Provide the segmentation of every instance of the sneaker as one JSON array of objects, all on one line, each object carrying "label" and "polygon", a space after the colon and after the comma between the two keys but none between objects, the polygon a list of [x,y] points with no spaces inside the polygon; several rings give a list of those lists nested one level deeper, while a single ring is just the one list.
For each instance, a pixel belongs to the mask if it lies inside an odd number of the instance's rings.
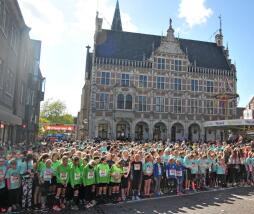
[{"label": "sneaker", "polygon": [[71,209],[76,211],[80,209],[79,208],[77,205],[73,205],[71,208]]},{"label": "sneaker", "polygon": [[93,205],[90,203],[89,203],[85,205],[85,208],[88,209],[92,207]]},{"label": "sneaker", "polygon": [[0,212],[3,213],[5,213],[7,210],[4,208],[0,208]]},{"label": "sneaker", "polygon": [[54,207],[53,205],[53,210],[55,211],[59,211],[57,212],[61,211],[61,208],[59,206],[55,205]]},{"label": "sneaker", "polygon": [[9,213],[13,212],[12,211],[12,207],[9,207],[7,211]]},{"label": "sneaker", "polygon": [[139,196],[136,196],[136,200],[141,200]]}]

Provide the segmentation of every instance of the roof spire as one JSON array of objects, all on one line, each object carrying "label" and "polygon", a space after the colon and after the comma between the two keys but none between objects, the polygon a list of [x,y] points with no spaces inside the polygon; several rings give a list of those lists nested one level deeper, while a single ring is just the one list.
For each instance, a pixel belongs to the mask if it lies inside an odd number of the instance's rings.
[{"label": "roof spire", "polygon": [[111,28],[111,30],[118,31],[122,31],[122,25],[120,11],[119,4],[118,0],[117,1],[115,11],[113,20]]},{"label": "roof spire", "polygon": [[222,18],[220,14],[219,18],[220,22],[220,27],[219,32],[221,36],[222,34]]}]

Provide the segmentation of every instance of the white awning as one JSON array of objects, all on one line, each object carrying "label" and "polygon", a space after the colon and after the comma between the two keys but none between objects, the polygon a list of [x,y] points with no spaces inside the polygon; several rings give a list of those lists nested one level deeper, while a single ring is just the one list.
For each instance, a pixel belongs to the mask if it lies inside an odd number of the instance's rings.
[{"label": "white awning", "polygon": [[233,120],[224,120],[212,121],[208,121],[203,123],[204,128],[215,127],[223,127],[240,126],[254,126],[254,119],[235,119]]}]

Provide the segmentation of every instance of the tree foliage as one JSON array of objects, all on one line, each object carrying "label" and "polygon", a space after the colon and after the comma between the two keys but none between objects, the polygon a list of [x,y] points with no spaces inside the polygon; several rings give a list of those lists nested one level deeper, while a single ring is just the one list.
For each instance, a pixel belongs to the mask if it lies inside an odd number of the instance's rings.
[{"label": "tree foliage", "polygon": [[59,124],[73,124],[74,122],[74,117],[70,114],[67,113],[66,105],[61,101],[59,100],[57,100],[47,99],[42,106],[41,111],[40,123]]}]

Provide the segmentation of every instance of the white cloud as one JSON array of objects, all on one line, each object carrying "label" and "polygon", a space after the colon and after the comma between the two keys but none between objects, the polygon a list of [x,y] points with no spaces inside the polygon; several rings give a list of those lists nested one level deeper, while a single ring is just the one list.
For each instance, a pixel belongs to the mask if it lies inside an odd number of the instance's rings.
[{"label": "white cloud", "polygon": [[28,0],[18,0],[20,6],[25,20],[28,26],[32,28],[31,33],[32,37],[42,40],[45,43],[50,45],[57,44],[63,40],[63,33],[65,28],[64,21],[64,15],[62,11],[53,5],[51,0],[32,0],[34,1]]},{"label": "white cloud", "polygon": [[178,17],[181,18],[185,19],[185,21],[188,25],[190,27],[201,24],[206,23],[207,20],[213,13],[212,9],[207,7],[205,4],[205,1],[207,0],[180,0],[180,4],[178,10]]}]

